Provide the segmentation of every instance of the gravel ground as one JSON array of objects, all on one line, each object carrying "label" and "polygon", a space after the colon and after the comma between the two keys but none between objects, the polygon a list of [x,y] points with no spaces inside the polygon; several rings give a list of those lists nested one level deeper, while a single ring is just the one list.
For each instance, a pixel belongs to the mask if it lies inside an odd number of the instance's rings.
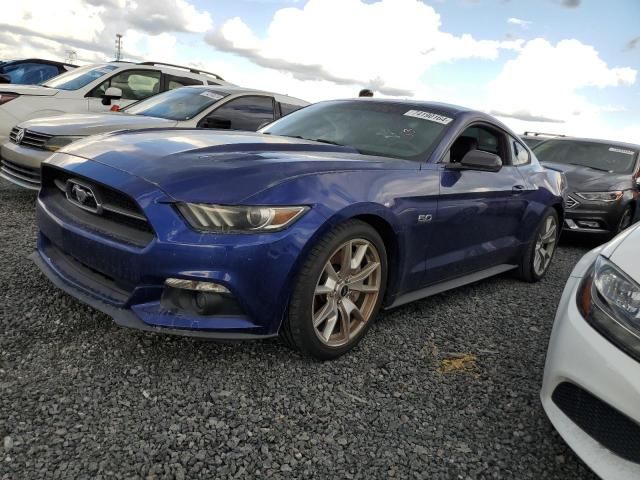
[{"label": "gravel ground", "polygon": [[[109,318],[57,291],[26,258],[34,246],[36,231],[33,212],[35,194],[17,189],[0,180],[0,291],[1,299],[0,376],[0,479],[73,478],[247,478],[259,476],[274,478],[423,478],[588,479],[595,478],[556,434],[540,408],[539,394],[545,354],[555,308],[569,272],[588,246],[564,242],[545,281],[534,285],[519,282],[506,275],[433,297],[384,314],[354,352],[334,362],[318,363],[300,357],[274,340],[257,343],[219,344],[198,340],[141,333],[114,326]],[[465,354],[476,356],[463,369],[442,373],[442,362]]]}]

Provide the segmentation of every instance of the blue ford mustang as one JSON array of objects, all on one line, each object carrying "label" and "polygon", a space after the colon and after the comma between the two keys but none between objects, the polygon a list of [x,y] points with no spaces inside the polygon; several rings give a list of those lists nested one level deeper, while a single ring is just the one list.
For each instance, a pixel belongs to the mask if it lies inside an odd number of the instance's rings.
[{"label": "blue ford mustang", "polygon": [[289,344],[316,358],[327,359],[342,355],[360,341],[380,308],[389,308],[512,269],[524,280],[535,281],[544,276],[553,255],[563,215],[563,174],[542,168],[533,154],[512,131],[487,114],[445,104],[361,99],[318,103],[284,117],[257,133],[185,130],[152,130],[123,132],[82,140],[53,155],[42,168],[43,183],[36,206],[39,229],[38,247],[32,258],[53,283],[72,295],[115,318],[116,323],[140,329],[224,339],[247,339],[281,335]]}]

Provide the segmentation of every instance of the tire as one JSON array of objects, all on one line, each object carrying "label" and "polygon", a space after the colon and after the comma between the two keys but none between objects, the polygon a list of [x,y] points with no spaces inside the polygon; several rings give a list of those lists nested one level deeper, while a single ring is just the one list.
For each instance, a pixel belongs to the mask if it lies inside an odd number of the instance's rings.
[{"label": "tire", "polygon": [[[533,283],[539,281],[547,272],[556,249],[560,231],[559,219],[555,209],[549,208],[544,215],[534,235],[532,240],[527,247],[521,259],[518,269],[518,277],[524,281]],[[545,256],[543,268],[538,268],[536,256],[541,246],[548,253],[548,257]],[[550,233],[549,226],[551,221],[554,227],[553,234]],[[546,248],[552,248],[549,253]],[[548,237],[545,241],[542,237]],[[547,247],[544,247],[545,243]]]},{"label": "tire", "polygon": [[[386,287],[387,273],[387,255],[381,236],[368,224],[358,220],[350,220],[335,227],[321,238],[308,254],[297,276],[285,319],[281,331],[281,336],[288,345],[308,356],[321,360],[334,359],[353,349],[363,338],[380,308]],[[357,268],[345,268],[347,252],[351,252],[349,265],[358,264]]]},{"label": "tire", "polygon": [[612,237],[613,237],[620,233],[630,226],[632,225],[633,219],[633,211],[631,205],[628,205],[624,210],[617,224],[616,225],[615,229],[612,233]]}]

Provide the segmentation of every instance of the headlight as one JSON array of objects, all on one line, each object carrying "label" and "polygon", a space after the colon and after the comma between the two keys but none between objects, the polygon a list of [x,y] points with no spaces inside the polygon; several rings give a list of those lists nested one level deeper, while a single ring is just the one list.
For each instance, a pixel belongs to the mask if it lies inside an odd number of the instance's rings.
[{"label": "headlight", "polygon": [[599,256],[589,272],[582,281],[578,293],[578,308],[587,321],[613,343],[640,361],[640,286],[611,262]]},{"label": "headlight", "polygon": [[55,136],[43,143],[43,148],[50,151],[54,152],[71,143],[77,140],[84,138],[83,136]]},{"label": "headlight", "polygon": [[197,230],[221,233],[232,232],[240,233],[247,232],[277,231],[285,228],[290,225],[307,211],[309,207],[303,206],[273,207],[265,206],[230,206],[180,203],[176,206],[191,226]]},{"label": "headlight", "polygon": [[613,202],[619,200],[623,195],[623,191],[609,191],[607,192],[576,192],[576,195],[585,200],[592,201]]}]

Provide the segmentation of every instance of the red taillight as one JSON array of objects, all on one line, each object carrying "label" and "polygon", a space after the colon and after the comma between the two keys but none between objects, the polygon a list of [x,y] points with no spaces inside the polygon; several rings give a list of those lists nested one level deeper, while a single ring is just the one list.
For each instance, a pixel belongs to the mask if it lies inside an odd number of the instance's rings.
[{"label": "red taillight", "polygon": [[19,95],[20,94],[12,93],[0,93],[0,105],[2,105],[18,97]]}]

